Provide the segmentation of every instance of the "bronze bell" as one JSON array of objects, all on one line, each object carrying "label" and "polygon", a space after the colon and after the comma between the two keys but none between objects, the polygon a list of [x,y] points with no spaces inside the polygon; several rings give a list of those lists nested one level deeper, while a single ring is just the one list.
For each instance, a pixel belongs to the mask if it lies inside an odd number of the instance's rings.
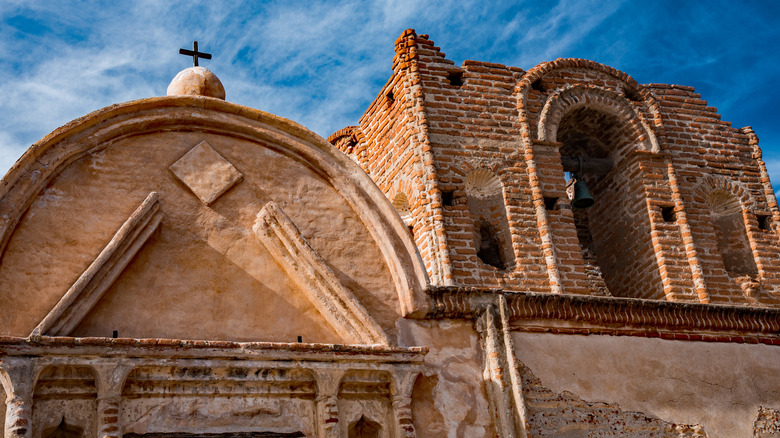
[{"label": "bronze bell", "polygon": [[586,183],[583,180],[577,179],[574,185],[574,197],[572,202],[572,206],[576,208],[587,208],[592,206],[595,202],[594,198],[590,193]]}]

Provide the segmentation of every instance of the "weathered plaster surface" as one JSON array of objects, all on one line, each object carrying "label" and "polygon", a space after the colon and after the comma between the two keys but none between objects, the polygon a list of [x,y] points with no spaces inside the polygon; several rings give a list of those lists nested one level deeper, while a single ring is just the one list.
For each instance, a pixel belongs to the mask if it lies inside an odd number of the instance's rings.
[{"label": "weathered plaster surface", "polygon": [[[110,336],[114,329],[122,336],[205,339],[293,341],[300,335],[309,342],[339,342],[339,338],[329,328],[311,302],[302,294],[250,231],[257,213],[270,200],[290,210],[290,215],[305,237],[385,329],[391,332],[398,313],[397,297],[387,267],[368,231],[344,199],[311,169],[263,145],[235,138],[197,133],[161,133],[125,139],[73,163],[53,180],[31,207],[12,236],[0,267],[0,298],[11,311],[0,315],[3,333],[26,336],[35,320],[40,320],[85,269],[146,194],[154,190],[159,192],[164,218],[160,229],[73,334],[80,336]],[[244,179],[207,208],[166,169],[204,139],[244,174]],[[37,291],[36,300],[29,300],[24,291]],[[340,239],[349,234],[353,239]]]},{"label": "weathered plaster surface", "polygon": [[754,438],[772,438],[780,436],[780,411],[769,408],[761,407],[756,417],[754,424]]},{"label": "weathered plaster surface", "polygon": [[450,320],[430,321],[419,321],[403,320],[399,322],[402,341],[410,345],[427,345],[431,347],[426,359],[422,375],[417,379],[413,396],[412,408],[417,436],[423,438],[432,437],[491,437],[495,436],[486,396],[483,386],[481,349],[478,337],[471,322]]},{"label": "weathered plaster surface", "polygon": [[44,437],[43,432],[51,428],[56,428],[64,417],[68,426],[74,426],[84,431],[85,436],[95,436],[97,427],[96,403],[94,399],[49,399],[45,400],[36,400],[34,405],[32,421],[33,427],[33,438],[39,438]]},{"label": "weathered plaster surface", "polygon": [[580,336],[533,334],[514,332],[513,339],[518,359],[531,369],[546,387],[557,393],[568,391],[589,402],[601,402],[618,405],[623,411],[634,411],[679,424],[701,424],[711,438],[747,438],[753,436],[753,424],[760,406],[780,406],[780,353],[776,348],[764,345],[688,342],[613,336]]}]

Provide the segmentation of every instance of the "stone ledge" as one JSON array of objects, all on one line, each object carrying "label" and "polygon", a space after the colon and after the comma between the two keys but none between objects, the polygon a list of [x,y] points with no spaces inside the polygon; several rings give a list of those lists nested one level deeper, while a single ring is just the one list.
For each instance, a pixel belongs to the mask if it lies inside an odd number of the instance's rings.
[{"label": "stone ledge", "polygon": [[499,291],[474,288],[432,287],[427,292],[431,309],[425,318],[438,319],[442,318],[475,319],[488,304],[494,303],[499,295],[506,297],[510,322],[537,320],[536,327],[552,329],[559,329],[562,321],[570,325],[567,329],[577,328],[586,331],[581,334],[596,333],[601,329],[614,329],[607,334],[620,334],[641,331],[685,334],[674,339],[691,340],[704,340],[694,334],[715,334],[705,340],[722,342],[739,342],[741,335],[756,335],[766,338],[764,343],[773,344],[780,339],[780,309],[672,302],[641,299],[605,297],[564,294],[548,294]]},{"label": "stone ledge", "polygon": [[395,347],[379,345],[356,345],[309,343],[242,342],[148,338],[60,337],[44,336],[32,339],[16,337],[0,336],[0,357],[7,355],[61,354],[71,355],[94,354],[96,350],[103,356],[167,356],[256,358],[260,356],[281,356],[322,361],[336,361],[351,358],[355,359],[366,358],[391,362],[420,362],[428,351],[428,347]]}]

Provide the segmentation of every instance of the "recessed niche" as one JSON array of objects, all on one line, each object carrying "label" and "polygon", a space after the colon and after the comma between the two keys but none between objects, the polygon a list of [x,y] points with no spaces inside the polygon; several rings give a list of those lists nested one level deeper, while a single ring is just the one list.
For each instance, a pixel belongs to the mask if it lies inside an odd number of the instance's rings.
[{"label": "recessed niche", "polygon": [[547,211],[553,211],[557,209],[557,204],[558,198],[556,197],[544,197],[544,201],[545,207]]}]

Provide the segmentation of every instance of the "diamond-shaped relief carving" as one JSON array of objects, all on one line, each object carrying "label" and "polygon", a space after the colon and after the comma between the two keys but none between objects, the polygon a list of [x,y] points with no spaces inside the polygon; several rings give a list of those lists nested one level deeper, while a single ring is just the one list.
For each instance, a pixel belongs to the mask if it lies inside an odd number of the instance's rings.
[{"label": "diamond-shaped relief carving", "polygon": [[242,175],[234,166],[211,147],[207,142],[203,141],[170,166],[169,170],[191,190],[204,204],[209,205],[217,199],[241,179]]}]

